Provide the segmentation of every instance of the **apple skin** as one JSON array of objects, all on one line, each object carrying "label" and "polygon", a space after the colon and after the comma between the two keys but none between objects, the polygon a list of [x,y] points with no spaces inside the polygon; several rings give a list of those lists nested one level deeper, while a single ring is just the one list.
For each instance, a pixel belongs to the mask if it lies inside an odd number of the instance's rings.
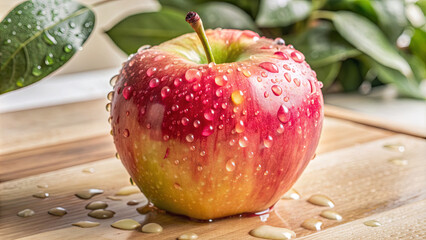
[{"label": "apple skin", "polygon": [[203,49],[195,33],[184,35],[149,49],[141,49],[124,64],[114,88],[111,113],[112,134],[120,158],[133,180],[149,200],[157,207],[173,213],[203,220],[219,218],[244,213],[256,213],[267,209],[274,205],[286,191],[290,189],[315,154],[323,123],[323,100],[321,90],[322,84],[316,80],[316,75],[304,60],[304,56],[290,45],[286,46],[276,41],[262,37],[251,31],[217,29],[206,31],[217,64],[207,64]]}]

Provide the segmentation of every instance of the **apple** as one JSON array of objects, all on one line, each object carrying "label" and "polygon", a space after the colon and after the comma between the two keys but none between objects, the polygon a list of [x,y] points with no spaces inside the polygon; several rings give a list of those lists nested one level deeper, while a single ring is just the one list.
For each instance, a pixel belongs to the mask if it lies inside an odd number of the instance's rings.
[{"label": "apple", "polygon": [[306,62],[303,54],[290,45],[285,45],[282,39],[271,40],[251,31],[220,29],[204,31],[198,14],[190,12],[186,19],[197,32],[184,35],[150,48],[143,47],[124,64],[116,79],[111,106],[110,120],[115,145],[120,158],[133,180],[145,195],[156,207],[177,214],[203,220],[219,218],[245,213],[254,213],[266,210],[275,204],[285,192],[291,188],[314,155],[319,139],[323,121],[323,100],[321,90],[322,84],[317,81],[315,73]]}]

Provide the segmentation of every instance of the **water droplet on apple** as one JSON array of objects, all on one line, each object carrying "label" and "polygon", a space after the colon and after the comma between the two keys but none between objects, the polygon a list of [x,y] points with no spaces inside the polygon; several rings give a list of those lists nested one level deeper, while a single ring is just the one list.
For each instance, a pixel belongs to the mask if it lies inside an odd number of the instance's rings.
[{"label": "water droplet on apple", "polygon": [[133,89],[131,86],[126,86],[128,87],[123,88],[122,94],[125,99],[127,100],[131,98],[132,97]]},{"label": "water droplet on apple", "polygon": [[154,60],[154,61],[158,61],[163,59],[166,57],[163,55],[159,55],[155,57]]},{"label": "water droplet on apple", "polygon": [[231,95],[232,102],[237,105],[241,104],[244,101],[243,92],[239,90],[235,90],[237,91],[234,91]]},{"label": "water droplet on apple", "polygon": [[110,80],[110,82],[109,82],[112,87],[114,87],[117,81],[118,77],[118,75],[113,76]]},{"label": "water droplet on apple", "polygon": [[284,73],[284,75],[285,79],[289,82],[291,82],[291,78],[288,72]]},{"label": "water droplet on apple", "polygon": [[189,122],[189,119],[187,117],[183,117],[181,120],[181,122],[183,126],[187,126]]},{"label": "water droplet on apple", "polygon": [[223,86],[227,84],[228,80],[229,79],[225,76],[227,75],[222,75],[224,76],[216,76],[215,79],[215,83],[219,86]]},{"label": "water droplet on apple", "polygon": [[267,136],[263,141],[263,143],[266,148],[270,148],[271,147],[273,143],[273,139],[272,136]]},{"label": "water droplet on apple", "polygon": [[112,111],[111,110],[111,103],[107,103],[106,106],[107,113],[108,112]]},{"label": "water droplet on apple", "polygon": [[296,50],[292,51],[290,55],[292,59],[296,62],[301,63],[305,60],[305,56],[300,52]]},{"label": "water droplet on apple", "polygon": [[212,109],[207,110],[204,114],[204,118],[209,121],[212,121],[214,118],[214,110]]},{"label": "water droplet on apple", "polygon": [[278,118],[280,122],[285,123],[287,123],[290,119],[290,113],[287,107],[283,105],[281,105],[278,110],[277,115]]},{"label": "water droplet on apple", "polygon": [[289,58],[284,52],[278,51],[273,54],[277,56],[281,59],[284,60],[288,60]]},{"label": "water droplet on apple", "polygon": [[280,88],[278,85],[273,85],[271,88],[271,89],[274,94],[274,95],[279,96],[283,93],[282,92],[281,86]]},{"label": "water droplet on apple", "polygon": [[245,69],[245,70],[242,71],[243,75],[246,77],[250,77],[251,76],[251,72],[250,71]]},{"label": "water droplet on apple", "polygon": [[266,90],[264,93],[264,97],[267,98],[269,97],[269,94]]},{"label": "water droplet on apple", "polygon": [[179,105],[175,104],[171,107],[172,111],[176,111],[179,110]]},{"label": "water droplet on apple", "polygon": [[281,38],[277,38],[274,40],[277,45],[284,45],[285,43],[285,41]]},{"label": "water droplet on apple", "polygon": [[114,91],[110,91],[107,95],[107,99],[111,101],[113,99]]},{"label": "water droplet on apple", "polygon": [[293,80],[297,87],[298,86],[299,88],[300,84],[300,80],[299,80],[296,78],[293,79]]},{"label": "water droplet on apple", "polygon": [[164,135],[163,138],[164,141],[168,141],[170,137],[169,135]]},{"label": "water droplet on apple", "polygon": [[278,67],[273,63],[269,62],[263,62],[259,64],[260,67],[270,72],[274,73],[278,73],[279,71]]},{"label": "water droplet on apple", "polygon": [[227,161],[226,164],[226,170],[229,172],[231,172],[235,170],[236,166],[236,165],[234,161],[234,160],[231,159]]},{"label": "water droplet on apple", "polygon": [[176,78],[174,81],[174,86],[176,86],[176,87],[180,85],[182,83],[182,79],[180,78]]},{"label": "water droplet on apple", "polygon": [[245,128],[244,123],[241,119],[236,125],[235,127],[235,131],[238,133],[240,133],[244,132]]},{"label": "water droplet on apple", "polygon": [[190,143],[194,141],[194,135],[192,134],[188,134],[185,138],[187,142],[191,142]]},{"label": "water droplet on apple", "polygon": [[129,133],[130,134],[128,129],[125,129],[123,132],[123,136],[125,137],[129,137]]},{"label": "water droplet on apple", "polygon": [[239,143],[240,147],[241,147],[243,148],[248,146],[248,138],[245,136],[243,136],[243,137],[239,139]]},{"label": "water droplet on apple", "polygon": [[166,86],[162,88],[161,91],[161,95],[163,99],[167,97],[170,93],[171,91],[169,87]]},{"label": "water droplet on apple", "polygon": [[146,75],[149,77],[151,77],[157,70],[157,68],[155,67],[151,67],[146,71]]},{"label": "water droplet on apple", "polygon": [[217,89],[216,92],[215,91],[217,97],[221,97],[223,94],[223,93],[222,89]]},{"label": "water droplet on apple", "polygon": [[201,122],[199,120],[195,120],[193,123],[193,125],[196,129],[197,128],[200,126]]},{"label": "water droplet on apple", "polygon": [[152,89],[153,88],[157,87],[160,83],[159,79],[158,78],[154,78],[150,80],[149,85]]},{"label": "water droplet on apple", "polygon": [[214,130],[213,126],[209,125],[210,126],[207,126],[203,129],[202,134],[204,136],[210,136],[214,131]]},{"label": "water droplet on apple", "polygon": [[186,81],[191,82],[197,81],[201,79],[201,72],[196,69],[188,69],[185,74],[185,77]]}]

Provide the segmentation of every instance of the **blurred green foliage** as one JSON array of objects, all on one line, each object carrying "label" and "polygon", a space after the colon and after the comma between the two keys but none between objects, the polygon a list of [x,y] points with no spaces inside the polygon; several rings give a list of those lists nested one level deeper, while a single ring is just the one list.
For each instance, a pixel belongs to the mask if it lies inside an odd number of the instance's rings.
[{"label": "blurred green foliage", "polygon": [[[425,95],[420,90],[420,83],[426,79],[426,27],[425,23],[426,1],[382,0],[378,1],[358,0],[230,0],[217,1],[196,0],[159,0],[163,9],[155,13],[140,13],[126,18],[106,32],[124,52],[130,54],[136,51],[141,45],[161,43],[186,32],[192,32],[185,21],[176,19],[168,16],[185,16],[187,11],[197,11],[203,20],[206,28],[220,28],[249,29],[271,38],[282,37],[287,44],[291,44],[304,53],[308,62],[317,73],[318,77],[324,84],[326,92],[329,88],[347,91],[357,91],[362,84],[364,93],[376,85],[391,84],[396,86],[402,96],[425,99]],[[158,20],[161,24],[151,24]]]}]

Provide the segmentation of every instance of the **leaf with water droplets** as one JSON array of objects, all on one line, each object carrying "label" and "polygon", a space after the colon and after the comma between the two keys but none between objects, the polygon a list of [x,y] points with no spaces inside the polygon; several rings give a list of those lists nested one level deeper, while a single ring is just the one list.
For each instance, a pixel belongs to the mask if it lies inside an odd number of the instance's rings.
[{"label": "leaf with water droplets", "polygon": [[20,88],[36,82],[42,79],[65,64],[76,52],[83,44],[92,32],[95,20],[94,13],[87,7],[71,0],[33,0],[31,1],[26,1],[14,8],[3,20],[0,24],[0,94]]}]

